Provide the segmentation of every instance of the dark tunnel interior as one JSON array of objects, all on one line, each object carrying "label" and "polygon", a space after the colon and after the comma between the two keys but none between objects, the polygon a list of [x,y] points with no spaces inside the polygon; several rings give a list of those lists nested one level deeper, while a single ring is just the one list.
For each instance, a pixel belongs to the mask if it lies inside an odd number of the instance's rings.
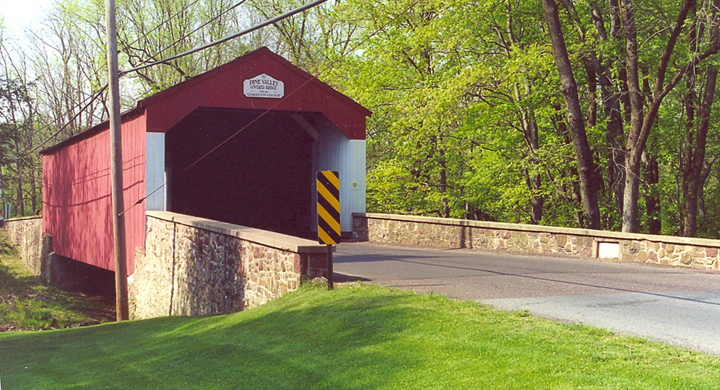
[{"label": "dark tunnel interior", "polygon": [[170,193],[170,211],[302,237],[311,238],[312,148],[313,140],[288,113],[272,112],[259,117],[261,111],[198,109],[166,133],[166,168],[169,173]]}]

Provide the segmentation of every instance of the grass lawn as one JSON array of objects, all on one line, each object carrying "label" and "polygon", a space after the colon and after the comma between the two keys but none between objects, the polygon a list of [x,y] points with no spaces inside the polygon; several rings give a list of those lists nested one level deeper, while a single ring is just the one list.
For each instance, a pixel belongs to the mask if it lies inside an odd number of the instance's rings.
[{"label": "grass lawn", "polygon": [[[89,297],[79,293],[71,293],[62,291],[55,288],[42,285],[39,278],[31,275],[14,248],[10,243],[6,233],[0,229],[0,331],[29,330],[42,330],[81,326],[100,323],[108,319],[108,314],[105,308],[93,301],[98,301],[97,297]],[[113,310],[109,314],[114,315]]]},{"label": "grass lawn", "polygon": [[496,389],[720,389],[720,358],[575,325],[559,324],[518,313],[504,313],[469,302],[460,302],[436,295],[424,295],[355,283],[332,291],[310,286],[256,309],[234,314],[199,318],[164,318],[40,332],[15,332],[0,334],[0,377],[6,389]]}]

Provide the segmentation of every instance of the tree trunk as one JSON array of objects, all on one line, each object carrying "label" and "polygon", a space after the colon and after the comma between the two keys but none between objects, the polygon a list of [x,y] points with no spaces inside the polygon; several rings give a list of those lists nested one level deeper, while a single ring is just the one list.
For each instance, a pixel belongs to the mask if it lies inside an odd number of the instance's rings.
[{"label": "tree trunk", "polygon": [[589,63],[592,61],[584,61],[584,64],[588,81],[588,91],[587,102],[588,106],[587,113],[586,128],[594,128],[597,123],[597,116],[598,106],[596,97],[597,89],[597,78],[595,69],[593,64]]},{"label": "tree trunk", "polygon": [[643,172],[644,180],[647,186],[647,190],[645,196],[646,212],[648,219],[648,234],[660,234],[662,225],[661,226],[660,202],[655,193],[655,185],[659,183],[659,167],[656,157],[648,157],[647,153],[643,153]]},{"label": "tree trunk", "polygon": [[[539,134],[537,121],[535,116],[534,109],[524,106],[524,98],[531,95],[532,91],[530,83],[526,78],[522,80],[524,95],[521,93],[519,83],[514,83],[513,88],[516,102],[520,108],[520,120],[522,127],[524,136],[529,152],[529,163],[534,168],[539,168],[540,163],[536,157],[536,154],[539,149]],[[531,174],[528,169],[522,169],[525,178],[527,187],[531,195],[530,203],[532,224],[539,224],[542,218],[545,198],[541,195],[542,181],[540,174]],[[511,59],[511,47],[516,47],[523,51],[524,48],[516,41],[512,26],[512,19],[508,18],[506,29],[506,33],[511,46],[505,48],[506,55]]]},{"label": "tree trunk", "polygon": [[13,131],[11,138],[13,141],[15,149],[16,169],[16,205],[15,203],[16,210],[15,214],[18,216],[24,216],[24,207],[22,187],[22,173],[23,167],[21,155],[21,148],[22,138],[20,134],[20,129],[18,125],[18,121],[15,110],[14,98],[10,98],[10,112],[12,121]]},{"label": "tree trunk", "polygon": [[446,195],[447,191],[447,173],[445,153],[444,149],[441,146],[439,149],[440,161],[439,184],[440,192],[443,194],[441,202],[441,208],[440,217],[446,218],[450,218],[450,207],[448,199]]},{"label": "tree trunk", "polygon": [[5,182],[5,177],[2,173],[2,165],[0,165],[0,217],[7,219],[7,216],[4,215],[5,210],[6,196],[6,190],[7,186]]},{"label": "tree trunk", "polygon": [[[707,66],[703,99],[700,106],[695,134],[689,133],[689,137],[695,140],[694,150],[692,144],[686,145],[683,158],[683,190],[685,199],[684,210],[683,230],[682,235],[688,237],[695,237],[697,233],[698,217],[698,208],[704,182],[703,177],[703,172],[705,165],[705,156],[711,109],[714,99],[717,77],[717,69],[712,63]],[[714,9],[711,30],[712,41],[720,39],[720,29],[718,25],[717,11],[720,6],[720,0],[713,0]]]},{"label": "tree trunk", "polygon": [[6,182],[6,177],[2,173],[2,166],[0,166],[0,216],[5,219],[9,219],[9,215],[5,215],[5,206],[7,203],[7,190],[9,186]]},{"label": "tree trunk", "polygon": [[35,164],[31,161],[28,173],[29,173],[29,180],[31,195],[31,200],[32,210],[34,214],[39,209],[37,203],[37,187],[35,171]]},{"label": "tree trunk", "polygon": [[[625,162],[622,140],[624,138],[623,121],[620,104],[621,96],[617,88],[613,84],[609,63],[614,62],[605,60],[593,50],[586,61],[586,69],[589,80],[589,89],[592,94],[597,88],[595,84],[599,84],[603,108],[606,119],[606,140],[610,148],[607,155],[608,163],[608,186],[611,190],[620,215],[622,215],[623,205]],[[620,22],[618,4],[618,0],[610,0],[609,16],[611,32],[609,37],[606,28],[602,10],[595,2],[591,2],[591,20],[596,29],[599,38],[604,41],[611,39],[620,40]],[[625,77],[620,77],[618,81],[621,90],[625,87]],[[590,103],[589,113],[594,112],[592,108],[595,104],[593,98]],[[589,118],[587,123],[594,125],[595,121]],[[591,67],[587,66],[589,61]]]},{"label": "tree trunk", "polygon": [[709,49],[696,57],[678,71],[669,83],[665,84],[665,78],[670,60],[679,36],[684,26],[688,13],[695,6],[695,0],[685,0],[682,4],[675,24],[660,58],[651,98],[648,105],[647,113],[643,116],[644,108],[640,88],[637,39],[632,0],[622,0],[621,12],[626,43],[626,67],[631,109],[631,127],[627,135],[626,148],[626,181],[623,205],[623,232],[639,232],[638,209],[638,201],[640,178],[641,159],[650,131],[653,126],[663,99],[677,84],[689,69],[720,49],[720,42],[714,42]]},{"label": "tree trunk", "polygon": [[705,160],[706,145],[709,126],[711,108],[714,100],[714,95],[717,78],[717,69],[712,64],[707,67],[705,89],[703,99],[699,114],[697,129],[695,136],[695,147],[692,156],[687,174],[683,176],[683,189],[688,191],[685,195],[685,200],[683,232],[683,236],[690,237],[695,237],[697,230],[697,224],[698,202],[701,185],[701,178]]},{"label": "tree trunk", "polygon": [[[36,163],[35,156],[29,154],[28,158],[29,164],[29,177],[31,196],[32,211],[35,212],[40,209],[37,204],[38,196],[37,192],[36,171]],[[26,137],[25,150],[33,150],[34,120],[34,116],[33,107],[30,105],[29,110],[28,117],[25,123],[26,133]],[[40,177],[42,177],[41,168],[39,166]]]},{"label": "tree trunk", "polygon": [[[610,79],[609,71],[607,68],[598,73],[604,112],[607,118],[606,131],[606,140],[610,148],[608,155],[608,179],[619,214],[622,215],[623,211],[623,198],[625,179],[625,154],[622,145],[622,140],[624,136],[623,125],[623,121],[620,104],[621,98],[617,92],[613,91],[612,83]],[[596,67],[600,66],[596,60]]]},{"label": "tree trunk", "polygon": [[[679,167],[682,174],[681,191],[682,197],[678,201],[684,201],[682,224],[680,228],[683,231],[682,236],[694,235],[694,227],[688,228],[687,223],[695,226],[695,220],[694,215],[688,215],[688,212],[692,213],[689,209],[696,208],[697,203],[694,195],[690,188],[697,177],[693,173],[694,169],[694,165],[693,161],[695,153],[694,147],[695,145],[697,122],[696,124],[695,112],[697,96],[696,91],[696,77],[695,72],[689,72],[686,83],[687,91],[683,97],[684,123],[684,137],[681,148]],[[692,232],[688,234],[688,230]]]},{"label": "tree trunk", "polygon": [[609,0],[609,6],[610,4],[609,10],[611,26],[611,36],[619,39],[622,35],[622,23],[620,13],[620,8],[618,0]]},{"label": "tree trunk", "polygon": [[[536,168],[539,166],[539,162],[535,155],[539,148],[539,132],[537,122],[533,110],[525,107],[521,107],[521,116],[520,118],[523,130],[524,137],[529,151],[529,163]],[[530,207],[531,205],[531,224],[539,224],[542,218],[544,203],[544,197],[540,193],[542,186],[541,176],[538,174],[530,174],[529,170],[525,169],[523,171],[526,180],[526,184],[531,194]],[[523,99],[516,83],[514,87],[516,100],[520,104]],[[529,96],[531,92],[530,84],[525,80],[524,84],[525,96]]]},{"label": "tree trunk", "polygon": [[543,0],[543,7],[548,26],[548,30],[552,44],[553,52],[561,83],[561,91],[565,101],[568,126],[571,135],[578,164],[578,171],[583,209],[584,226],[593,229],[600,229],[600,216],[597,198],[597,174],[590,147],[588,142],[579,101],[577,85],[575,81],[559,19],[557,6],[553,0]]},{"label": "tree trunk", "polygon": [[[626,147],[627,157],[634,157],[632,153],[635,148],[635,144],[643,122],[643,108],[639,77],[637,40],[632,3],[628,0],[623,0],[621,11],[626,43],[626,61],[628,96],[630,107],[630,118],[631,128]],[[638,219],[637,201],[639,192],[640,166],[640,156],[638,153],[636,158],[626,158],[626,179],[623,203],[623,232],[638,232],[639,228]]]},{"label": "tree trunk", "polygon": [[[540,193],[542,185],[541,175],[536,173],[532,175],[528,174],[527,177],[528,186],[531,192],[531,222],[534,224],[539,224],[542,220],[544,204],[544,198]],[[531,155],[530,162],[535,168],[540,164],[534,154],[539,148],[539,136],[538,127],[533,111],[528,109],[529,112],[525,114],[526,118],[526,138],[529,144],[531,151]]]},{"label": "tree trunk", "polygon": [[540,223],[543,214],[544,198],[535,194],[541,189],[541,180],[539,175],[531,175],[527,169],[521,169],[526,182],[526,184],[531,193],[531,223],[536,225]]},{"label": "tree trunk", "polygon": [[[18,157],[16,161],[16,175],[17,173],[16,182],[17,187],[16,194],[16,212],[15,210],[16,215],[21,217],[24,216],[24,204],[22,188],[23,183],[22,176],[22,166],[21,159]],[[19,154],[19,149],[17,151]]]},{"label": "tree trunk", "polygon": [[697,225],[701,224],[705,218],[706,212],[705,208],[704,195],[704,190],[705,184],[711,172],[712,167],[719,157],[716,156],[711,160],[704,163],[703,171],[701,175],[700,180],[699,189],[697,197],[698,201],[697,216]]}]

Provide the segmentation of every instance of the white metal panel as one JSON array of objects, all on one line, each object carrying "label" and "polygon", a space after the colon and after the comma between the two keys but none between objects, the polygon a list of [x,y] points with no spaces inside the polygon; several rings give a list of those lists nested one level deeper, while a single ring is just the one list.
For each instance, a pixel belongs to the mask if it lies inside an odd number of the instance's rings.
[{"label": "white metal panel", "polygon": [[146,210],[163,211],[167,211],[167,204],[166,202],[167,186],[165,186],[165,133],[146,132],[146,180],[145,184],[147,197],[145,201]]},{"label": "white metal panel", "polygon": [[[312,213],[316,216],[316,200],[315,175],[316,171],[325,170],[338,171],[340,178],[341,232],[351,232],[353,228],[352,217],[352,212],[365,212],[366,192],[366,140],[350,140],[338,129],[328,122],[318,128],[319,136],[318,142],[313,144],[313,176],[311,180],[313,187],[312,206]],[[313,230],[317,230],[317,226],[313,222]]]},{"label": "white metal panel", "polygon": [[347,187],[347,199],[348,207],[349,231],[352,231],[352,213],[364,213],[366,210],[366,140],[349,140],[347,160],[347,172],[349,179],[346,183]]},{"label": "white metal panel", "polygon": [[620,251],[620,247],[619,243],[607,242],[599,242],[598,245],[598,258],[619,258]]}]

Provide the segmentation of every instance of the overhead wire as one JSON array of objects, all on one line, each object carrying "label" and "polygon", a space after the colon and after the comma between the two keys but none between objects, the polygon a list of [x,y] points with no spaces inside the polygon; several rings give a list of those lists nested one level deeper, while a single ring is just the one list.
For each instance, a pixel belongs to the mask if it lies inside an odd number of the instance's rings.
[{"label": "overhead wire", "polygon": [[249,28],[209,43],[181,53],[159,60],[119,72],[119,76],[123,76],[129,73],[141,70],[153,66],[166,63],[206,49],[258,30],[269,25],[273,24],[326,2],[329,0],[316,0],[312,2],[296,8],[286,13],[258,24]]},{"label": "overhead wire", "polygon": [[[206,49],[250,33],[290,17],[324,3],[329,0],[315,0],[276,17],[220,39],[173,56],[119,72],[120,77],[130,73],[168,62]],[[377,34],[380,30],[394,21],[407,12],[420,1],[417,0],[400,13],[378,28],[341,56],[307,80],[297,88],[290,92],[243,127],[228,137],[187,167],[185,172],[214,152],[275,108],[284,100],[288,98],[314,80],[321,74],[331,69],[337,61],[354,51],[368,40]],[[88,103],[84,106],[67,122],[57,131],[26,154],[32,153],[54,138],[68,126],[83,112],[108,88],[107,84],[94,94]],[[147,195],[139,199],[131,206],[120,214],[122,215],[167,185],[167,180],[163,184]],[[204,24],[201,28],[230,10],[242,4],[245,0],[243,0]]]},{"label": "overhead wire", "polygon": [[179,42],[195,33],[209,24],[218,19],[239,6],[245,3],[247,0],[240,0],[240,1],[223,11],[219,14],[212,18],[190,32],[184,35],[173,42],[166,46],[155,54],[150,57],[153,58],[158,56]]},{"label": "overhead wire", "polygon": [[[317,0],[294,9],[286,13],[274,18],[223,38],[202,46],[173,56],[127,70],[119,72],[119,78],[129,73],[171,61],[225,42],[257,30],[271,24],[275,23],[323,3],[329,0]],[[68,121],[57,131],[38,146],[26,153],[25,156],[35,152],[40,147],[46,144],[74,121],[84,110],[88,108],[93,101],[107,88],[107,84],[93,96],[89,103],[82,108]],[[173,15],[173,17],[199,1],[195,1],[177,13]],[[220,17],[229,10],[225,10],[219,15],[210,20],[211,21]],[[242,4],[245,0],[242,0],[229,9],[232,9]],[[203,25],[207,25],[209,22]]]},{"label": "overhead wire", "polygon": [[265,110],[257,117],[228,137],[187,167],[183,170],[186,171],[197,164],[226,143],[256,122],[262,117],[266,115],[288,98],[314,80],[318,79],[320,75],[332,69],[337,62],[349,54],[353,52],[368,40],[374,36],[385,27],[396,20],[407,12],[419,2],[419,0],[417,0],[397,15],[378,28],[371,34],[364,38],[344,54],[327,64],[324,69],[319,70],[315,75],[308,79],[298,87],[291,91],[273,104],[271,107]]},{"label": "overhead wire", "polygon": [[[213,153],[236,136],[266,115],[285,100],[294,94],[324,73],[332,69],[337,62],[346,56],[355,51],[363,44],[376,35],[383,29],[406,13],[416,5],[418,4],[419,0],[415,0],[413,3],[397,15],[389,20],[381,26],[376,28],[372,33],[365,37],[339,57],[331,62],[322,69],[318,71],[316,75],[313,75],[298,87],[291,91],[248,123],[197,159],[182,171],[185,172]],[[157,192],[168,184],[166,179],[162,185],[143,197],[139,198],[135,203],[119,214],[122,215],[129,211]],[[255,27],[244,31],[251,32],[257,30]],[[323,0],[314,2],[320,4],[328,0]],[[263,26],[268,25],[266,21]],[[298,12],[294,12],[291,16]],[[276,20],[277,18],[271,19]]]},{"label": "overhead wire", "polygon": [[133,42],[123,45],[126,46],[131,46],[138,42],[142,39],[146,37],[151,33],[162,27],[168,23],[168,22],[187,10],[191,7],[198,3],[201,0],[196,0],[190,3],[185,7],[161,22],[154,27],[143,34],[137,38]]},{"label": "overhead wire", "polygon": [[[26,157],[44,145],[57,135],[68,126],[74,122],[81,113],[90,106],[95,99],[107,88],[107,84],[98,91],[87,96],[78,104],[81,105],[87,103],[84,107],[79,110],[70,120],[61,126],[59,130],[40,144],[29,151],[20,154],[16,156],[17,159]],[[72,112],[75,107],[67,110],[55,119],[43,124],[41,124],[39,128],[32,131],[31,138],[33,138],[40,132],[50,128],[51,125],[59,121],[61,117]],[[10,54],[5,48],[6,53]]]},{"label": "overhead wire", "polygon": [[[24,156],[30,155],[46,144],[71,124],[108,88],[108,84],[105,84],[103,87],[92,95],[87,103],[74,114],[73,117],[63,124],[57,131],[47,138],[41,143],[23,155]],[[43,128],[45,129],[50,128],[50,123]]]},{"label": "overhead wire", "polygon": [[[75,119],[87,109],[93,101],[97,99],[108,86],[106,83],[101,89],[87,97],[80,105],[85,104],[73,117],[62,125],[59,130],[47,138],[39,145],[21,155],[23,157],[27,156],[34,152],[54,138],[64,130],[68,126],[73,123]],[[182,9],[167,18],[144,34],[125,46],[131,46],[139,41],[168,22],[199,2],[201,0],[195,0],[187,5]],[[191,33],[197,32],[200,28],[204,27],[208,24],[245,2],[247,0],[241,0],[240,2],[225,10],[202,25]],[[36,134],[43,130],[50,128],[51,124],[57,122],[60,118],[58,118],[46,124],[33,133]],[[180,40],[173,42],[173,43],[159,52],[160,53],[179,41]],[[88,103],[84,104],[87,99],[90,99]],[[186,34],[182,39],[188,36]],[[67,113],[72,112],[69,109]]]}]

